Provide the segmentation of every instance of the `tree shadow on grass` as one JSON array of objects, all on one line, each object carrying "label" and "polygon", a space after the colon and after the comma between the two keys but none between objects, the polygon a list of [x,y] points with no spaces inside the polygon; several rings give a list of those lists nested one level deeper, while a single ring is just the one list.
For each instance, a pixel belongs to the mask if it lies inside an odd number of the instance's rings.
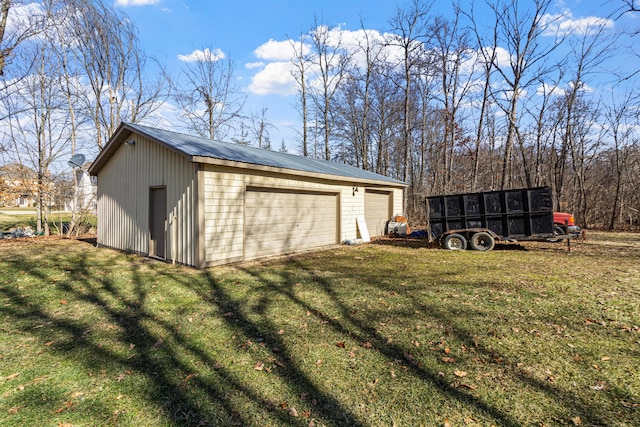
[{"label": "tree shadow on grass", "polygon": [[[381,294],[401,289],[397,283],[388,283],[378,275],[374,278],[354,268],[350,269],[325,264],[320,274],[306,263],[293,259],[282,273],[277,277],[262,275],[260,268],[245,268],[244,271],[262,283],[267,292],[286,296],[287,300],[314,316],[334,332],[361,343],[368,342],[390,363],[401,363],[416,377],[436,388],[449,399],[457,401],[503,426],[519,426],[523,422],[515,413],[477,396],[473,391],[447,379],[436,370],[427,368],[412,354],[416,348],[389,341],[375,326],[377,320],[375,313],[362,317],[354,315],[352,301],[346,300],[337,291],[339,278],[343,274],[350,279],[349,286],[362,285],[363,289],[378,289]],[[518,360],[513,360],[498,349],[487,346],[477,339],[477,331],[472,330],[460,320],[484,314],[471,307],[461,307],[454,312],[445,310],[437,303],[425,304],[417,297],[410,305],[395,313],[387,313],[387,316],[410,316],[412,312],[426,313],[439,324],[447,325],[446,330],[455,340],[472,347],[477,358],[505,370],[515,384],[519,383],[523,389],[528,389],[548,402],[553,402],[565,412],[566,418],[556,418],[561,415],[548,414],[547,421],[566,423],[570,421],[567,414],[594,425],[607,425],[612,421],[589,401],[552,381],[541,379],[521,367]],[[338,316],[330,316],[312,302],[299,298],[294,291],[296,281],[300,280],[301,272],[309,278],[331,303],[333,310],[338,312]],[[620,400],[635,401],[629,394],[612,386],[611,392]],[[268,331],[276,326],[268,323],[266,328],[260,328],[259,332]],[[548,322],[547,318],[539,320]]]},{"label": "tree shadow on grass", "polygon": [[[141,274],[136,256],[123,273],[107,259],[96,265],[85,253],[69,263],[64,256],[52,257],[45,263],[23,256],[17,256],[3,262],[8,269],[21,272],[22,277],[46,285],[63,270],[65,279],[56,281],[56,295],[64,294],[64,305],[52,312],[52,306],[59,306],[60,302],[26,297],[15,287],[5,286],[0,288],[5,303],[0,312],[11,325],[13,333],[35,336],[42,346],[48,342],[47,351],[69,360],[91,375],[99,371],[117,381],[129,381],[128,375],[142,376],[144,389],[139,395],[171,424],[183,426],[262,425],[268,420],[280,425],[306,425],[310,421],[301,416],[295,417],[273,398],[264,395],[256,386],[241,379],[221,360],[217,359],[177,325],[163,320],[159,313],[147,308],[153,284],[144,281],[148,273]],[[320,390],[292,361],[289,351],[268,321],[257,322],[247,319],[240,308],[241,303],[227,295],[225,288],[209,273],[180,275],[181,269],[158,264],[155,273],[179,286],[183,285],[197,292],[203,301],[212,307],[226,323],[225,327],[254,341],[263,340],[265,347],[279,367],[272,374],[280,376],[294,395],[307,394],[315,400],[314,414],[336,425],[362,426],[361,422],[335,398]],[[41,384],[39,393],[48,397],[43,407],[33,408],[34,400],[28,397],[33,388],[24,393],[14,393],[4,402],[7,407],[23,408],[26,412],[48,411],[53,414],[73,416],[71,408],[59,412],[54,409],[69,401],[68,391],[56,387],[55,381]],[[113,325],[117,336],[110,342],[96,335],[96,323]],[[81,307],[82,312],[91,313],[90,320],[64,308]],[[256,414],[245,413],[247,406],[238,405],[238,400],[249,401]],[[111,416],[103,409],[94,417],[104,417],[94,422],[103,422]],[[114,278],[119,274],[131,282],[126,285]],[[207,367],[199,372],[196,366]]]},{"label": "tree shadow on grass", "polygon": [[[138,395],[157,411],[167,424],[191,426],[222,425],[307,425],[310,419],[294,416],[278,402],[278,397],[237,375],[232,366],[194,338],[188,330],[149,307],[150,300],[158,297],[149,278],[170,283],[172,287],[189,289],[198,296],[198,303],[210,308],[208,313],[241,342],[261,343],[262,358],[269,358],[275,367],[269,375],[278,379],[284,389],[277,392],[291,396],[307,396],[311,417],[329,425],[362,426],[368,424],[351,406],[306,373],[292,344],[276,332],[281,326],[277,318],[267,313],[284,299],[287,307],[306,313],[336,334],[370,345],[388,363],[398,364],[442,395],[504,426],[521,425],[517,416],[492,402],[478,397],[471,391],[457,386],[413,355],[415,348],[391,341],[376,327],[376,313],[355,314],[353,301],[339,292],[339,286],[357,286],[382,294],[405,292],[407,306],[384,313],[388,317],[406,318],[418,310],[446,326],[448,333],[474,349],[478,357],[490,363],[500,363],[525,387],[536,390],[594,424],[608,424],[596,409],[557,386],[529,375],[503,353],[475,341],[474,332],[460,320],[480,315],[473,307],[461,307],[455,312],[445,310],[436,303],[427,304],[418,296],[414,298],[397,282],[397,277],[349,268],[344,260],[339,264],[323,263],[321,272],[317,264],[291,258],[283,267],[272,269],[259,265],[237,267],[253,284],[237,283],[260,295],[252,295],[250,305],[233,291],[233,283],[219,280],[214,271],[194,272],[162,264],[143,263],[135,256],[119,268],[110,257],[96,258],[85,253],[71,260],[63,254],[52,255],[45,261],[19,256],[1,260],[0,264],[22,278],[57,288],[56,294],[68,301],[67,305],[25,294],[16,286],[0,286],[5,303],[0,312],[13,332],[37,337],[41,345],[56,339],[46,350],[62,356],[91,373],[104,371],[115,381],[120,373],[130,371],[143,378]],[[52,413],[69,398],[67,389],[43,382],[43,393],[51,396],[45,410]],[[43,404],[41,395],[28,388],[27,393],[13,393],[5,400],[8,407]],[[313,298],[303,297],[295,289],[301,276],[309,279],[325,303],[317,304]],[[96,324],[113,324],[115,337],[110,344],[96,332]],[[96,425],[111,416],[112,406],[98,409]],[[326,300],[337,315],[327,313]],[[349,279],[346,285],[339,284],[341,278]]]}]

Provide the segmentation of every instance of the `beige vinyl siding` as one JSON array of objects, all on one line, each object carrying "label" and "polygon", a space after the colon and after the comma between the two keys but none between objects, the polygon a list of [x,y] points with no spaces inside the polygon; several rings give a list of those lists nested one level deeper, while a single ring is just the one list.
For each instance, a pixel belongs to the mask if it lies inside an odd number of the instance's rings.
[{"label": "beige vinyl siding", "polygon": [[371,237],[384,235],[386,223],[392,215],[391,211],[392,203],[392,193],[389,191],[383,191],[366,189],[365,192],[364,203],[365,219],[369,234]]},{"label": "beige vinyl siding", "polygon": [[[204,165],[204,184],[203,229],[200,236],[206,240],[203,244],[204,251],[205,265],[213,265],[244,260],[245,206],[247,188],[267,188],[297,192],[320,192],[338,194],[338,207],[343,200],[351,196],[351,185],[338,185],[334,182],[327,182],[316,179],[302,179],[281,174],[261,171],[241,170],[224,166]],[[347,228],[341,215],[337,218],[337,227],[338,241],[345,239],[345,235],[355,237],[355,221],[352,230],[342,231]]]},{"label": "beige vinyl siding", "polygon": [[[247,193],[253,188],[259,188],[301,193],[308,192],[337,194],[337,242],[357,238],[356,215],[364,215],[364,188],[352,183],[296,176],[215,165],[202,165],[201,177],[202,183],[201,196],[203,200],[201,208],[200,243],[202,254],[202,267],[245,260],[244,242],[245,228],[245,206]],[[383,187],[379,190],[392,193],[393,206],[392,210],[402,211],[402,188]]]},{"label": "beige vinyl siding", "polygon": [[244,258],[249,259],[320,247],[337,243],[338,208],[337,203],[338,199],[337,194],[293,191],[277,191],[267,188],[249,188],[245,194]]},{"label": "beige vinyl siding", "polygon": [[[149,197],[150,187],[164,186],[166,190],[166,258],[171,261],[172,245],[176,245],[176,262],[197,266],[196,217],[197,183],[196,179],[197,167],[183,156],[156,143],[138,135],[130,135],[125,141],[135,141],[134,145],[122,144],[98,173],[98,244],[104,246],[145,254],[149,254]],[[173,235],[177,236],[175,243]],[[176,228],[175,235],[172,228]]]}]

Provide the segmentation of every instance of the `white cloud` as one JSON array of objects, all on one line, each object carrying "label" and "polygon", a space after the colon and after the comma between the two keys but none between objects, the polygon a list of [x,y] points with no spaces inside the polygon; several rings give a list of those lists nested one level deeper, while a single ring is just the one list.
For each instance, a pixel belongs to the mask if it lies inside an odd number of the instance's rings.
[{"label": "white cloud", "polygon": [[189,54],[185,55],[177,54],[177,59],[184,62],[194,62],[198,61],[207,62],[215,62],[224,58],[225,58],[225,54],[218,48],[213,51],[208,48],[202,50],[195,50]]},{"label": "white cloud", "polygon": [[5,36],[14,34],[19,34],[33,27],[38,18],[46,14],[43,8],[40,4],[34,3],[11,5],[7,19],[6,30]]},{"label": "white cloud", "polygon": [[536,94],[539,96],[562,96],[566,94],[565,90],[557,86],[546,83],[542,83],[536,90]]},{"label": "white cloud", "polygon": [[547,14],[543,16],[542,23],[547,27],[544,33],[547,36],[553,36],[557,35],[561,36],[571,34],[582,36],[595,34],[604,29],[612,29],[616,23],[612,20],[607,18],[592,16],[574,19],[573,14],[569,9],[564,9],[560,14]]},{"label": "white cloud", "polygon": [[251,69],[260,68],[264,66],[265,65],[264,62],[261,61],[257,62],[246,63],[244,68]]},{"label": "white cloud", "polygon": [[[290,40],[278,41],[271,39],[257,48],[254,52],[257,58],[272,61],[288,61],[295,56],[295,49],[300,49],[300,44]],[[310,46],[307,44],[302,44],[303,54],[304,55],[308,54],[310,50]]]},{"label": "white cloud", "polygon": [[292,66],[291,62],[273,62],[268,64],[261,70],[253,76],[249,89],[252,93],[260,95],[275,94],[285,96],[294,95],[297,91],[296,86],[296,82],[292,74]]},{"label": "white cloud", "polygon": [[116,1],[115,5],[124,7],[135,6],[144,6],[157,4],[160,0],[116,0]]},{"label": "white cloud", "polygon": [[[378,48],[384,51],[383,56],[390,58],[399,57],[398,47],[384,45],[384,35],[375,30],[359,30],[355,31],[343,30],[339,27],[329,28],[324,26],[320,26],[308,34],[295,41],[291,39],[280,41],[271,39],[254,50],[254,55],[262,61],[245,64],[247,69],[261,68],[253,77],[249,90],[258,95],[277,94],[284,96],[291,95],[297,92],[295,80],[292,76],[292,62],[296,57],[296,50],[304,56],[309,55],[312,50],[311,45],[305,39],[315,33],[324,32],[326,42],[331,46],[336,47],[341,46],[351,57],[357,66],[365,67],[366,59],[360,46],[365,44],[367,36],[370,43],[378,42]],[[309,84],[313,86],[314,67],[309,67],[308,72],[310,77]],[[338,60],[337,56],[334,60]]]}]

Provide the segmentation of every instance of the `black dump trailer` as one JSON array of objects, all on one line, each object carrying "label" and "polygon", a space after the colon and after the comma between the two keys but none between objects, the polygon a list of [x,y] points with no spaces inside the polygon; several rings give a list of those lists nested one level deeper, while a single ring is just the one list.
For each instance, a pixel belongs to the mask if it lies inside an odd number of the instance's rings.
[{"label": "black dump trailer", "polygon": [[554,237],[552,190],[548,187],[531,188],[435,196],[427,197],[427,203],[429,222],[429,230],[432,238],[439,239],[441,245],[447,249],[466,249],[468,244],[471,249],[484,251],[493,249],[496,241],[515,241],[530,240],[545,241]]}]

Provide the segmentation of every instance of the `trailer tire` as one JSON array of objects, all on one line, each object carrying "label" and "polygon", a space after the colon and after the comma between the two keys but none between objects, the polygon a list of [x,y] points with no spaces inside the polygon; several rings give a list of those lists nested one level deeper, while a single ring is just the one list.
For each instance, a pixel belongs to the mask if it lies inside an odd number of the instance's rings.
[{"label": "trailer tire", "polygon": [[473,234],[470,239],[469,242],[470,247],[474,250],[481,251],[489,251],[493,249],[495,245],[495,240],[489,233],[483,232],[479,232]]},{"label": "trailer tire", "polygon": [[445,237],[442,244],[445,249],[450,250],[465,250],[467,247],[467,240],[462,235],[454,233],[455,234],[450,234]]},{"label": "trailer tire", "polygon": [[[554,225],[554,235],[565,235],[566,233],[565,229],[561,226],[557,225]],[[553,243],[556,243],[561,241],[564,239],[554,238],[550,238],[546,240]]]}]

